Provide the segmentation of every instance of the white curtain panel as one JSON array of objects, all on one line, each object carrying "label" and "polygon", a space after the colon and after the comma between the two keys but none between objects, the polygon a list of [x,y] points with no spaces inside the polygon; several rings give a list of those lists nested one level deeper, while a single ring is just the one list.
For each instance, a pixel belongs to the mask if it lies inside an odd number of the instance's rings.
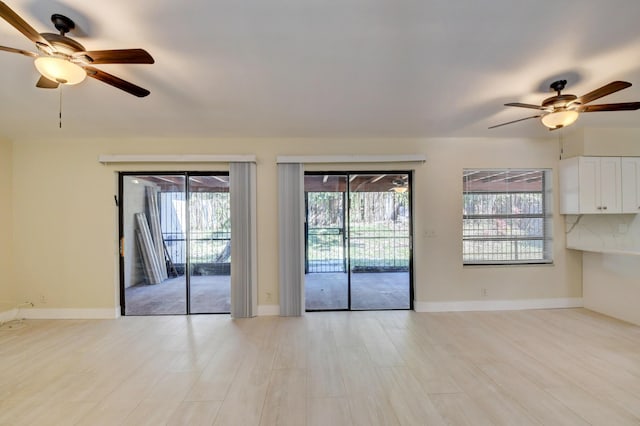
[{"label": "white curtain panel", "polygon": [[304,225],[304,166],[300,163],[280,163],[278,167],[279,184],[278,188],[279,210],[279,236],[280,316],[301,316],[304,312]]},{"label": "white curtain panel", "polygon": [[237,318],[253,317],[257,315],[257,303],[258,297],[257,288],[256,201],[256,164],[249,162],[231,162],[230,166],[229,183],[230,191],[231,234],[231,316]]}]

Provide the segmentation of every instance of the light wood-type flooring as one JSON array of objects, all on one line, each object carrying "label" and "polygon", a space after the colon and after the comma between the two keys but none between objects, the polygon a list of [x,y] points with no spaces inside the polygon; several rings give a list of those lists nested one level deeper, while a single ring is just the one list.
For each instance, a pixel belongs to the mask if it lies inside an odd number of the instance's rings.
[{"label": "light wood-type flooring", "polygon": [[265,317],[235,320],[226,315],[126,317],[115,320],[31,320],[0,327],[0,425],[328,425],[636,425],[640,424],[640,328],[582,309],[562,309],[504,312],[452,313],[416,313],[411,311],[307,313],[303,318]]}]

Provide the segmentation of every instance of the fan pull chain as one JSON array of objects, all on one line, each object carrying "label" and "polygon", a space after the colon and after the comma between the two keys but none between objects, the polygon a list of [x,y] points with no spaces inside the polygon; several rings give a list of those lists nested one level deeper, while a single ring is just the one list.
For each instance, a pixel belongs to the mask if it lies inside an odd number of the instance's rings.
[{"label": "fan pull chain", "polygon": [[62,88],[63,84],[59,85],[59,127],[61,130],[62,126]]}]

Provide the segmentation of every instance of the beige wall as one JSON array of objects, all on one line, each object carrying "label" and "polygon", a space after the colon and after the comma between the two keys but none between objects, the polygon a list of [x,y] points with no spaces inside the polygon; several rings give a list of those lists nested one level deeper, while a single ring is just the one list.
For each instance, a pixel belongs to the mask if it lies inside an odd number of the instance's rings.
[{"label": "beige wall", "polygon": [[640,269],[639,255],[619,255],[584,252],[584,307],[623,320],[640,325],[640,310],[637,303],[640,299],[640,284],[638,280]]},{"label": "beige wall", "polygon": [[17,305],[13,270],[12,253],[12,184],[12,144],[8,141],[0,139],[0,312],[12,309]]},{"label": "beige wall", "polygon": [[[461,267],[461,251],[462,169],[466,167],[534,167],[557,168],[559,142],[548,140],[429,139],[421,140],[386,139],[344,140],[275,139],[231,140],[95,140],[78,141],[24,141],[14,144],[14,232],[21,237],[14,242],[19,296],[47,308],[109,308],[117,306],[117,209],[112,198],[116,191],[116,170],[179,170],[181,165],[103,165],[97,162],[98,154],[256,154],[258,159],[258,242],[259,304],[274,305],[278,303],[277,155],[386,154],[427,154],[426,164],[396,164],[308,166],[306,170],[369,169],[414,169],[415,299],[420,302],[581,297],[581,258],[579,253],[564,250],[564,222],[557,212],[557,193],[554,202],[554,265],[515,267]],[[225,164],[189,165],[188,170],[228,170]],[[481,288],[487,288],[487,297],[481,297]]]},{"label": "beige wall", "polygon": [[640,128],[578,128],[562,136],[563,159],[582,155],[589,156],[640,156]]}]

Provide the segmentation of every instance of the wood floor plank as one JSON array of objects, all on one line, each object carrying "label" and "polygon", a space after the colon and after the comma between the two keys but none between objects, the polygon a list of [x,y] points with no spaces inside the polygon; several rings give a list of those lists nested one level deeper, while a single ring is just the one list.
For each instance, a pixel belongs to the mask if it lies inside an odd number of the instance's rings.
[{"label": "wood floor plank", "polygon": [[431,353],[433,349],[432,345],[428,342],[423,340],[410,331],[405,329],[397,329],[395,330],[387,330],[390,340],[396,347],[403,359],[405,364],[411,369],[413,373],[420,383],[423,389],[427,394],[440,393],[457,393],[462,392],[460,388],[455,382],[449,373],[433,360]]},{"label": "wood floor plank", "polygon": [[389,401],[394,411],[396,417],[401,425],[429,424],[430,425],[444,425],[445,423],[443,419],[432,402],[429,396],[424,392],[408,367],[379,367],[378,372],[384,385],[385,395]]},{"label": "wood floor plank", "polygon": [[336,346],[328,347],[321,351],[317,351],[310,349],[308,353],[307,370],[307,396],[315,398],[342,397],[345,396],[346,392]]},{"label": "wood floor plank", "polygon": [[381,382],[377,374],[375,365],[371,359],[368,350],[363,346],[344,346],[337,349],[338,355],[338,360],[343,381],[345,388],[346,395],[355,396],[375,394],[379,394],[383,391]]},{"label": "wood floor plank", "polygon": [[152,426],[167,423],[175,411],[181,403],[180,401],[143,401],[127,416],[122,424],[128,426]]},{"label": "wood floor plank", "polygon": [[167,372],[158,380],[148,394],[144,398],[145,401],[156,401],[160,402],[165,401],[183,401],[190,390],[197,379],[197,375],[191,372],[183,373]]},{"label": "wood floor plank", "polygon": [[275,425],[279,425],[284,426],[289,425],[294,426],[304,424],[306,420],[306,403],[307,399],[306,394],[307,390],[306,385],[306,371],[303,369],[274,369],[271,375],[265,402],[262,412],[260,426]]},{"label": "wood floor plank", "polygon": [[507,364],[499,363],[501,364],[492,364],[481,367],[483,372],[517,402],[536,420],[542,424],[567,425],[587,425],[589,424],[568,407],[548,394],[545,390],[541,388],[529,380],[519,372],[517,368]]},{"label": "wood floor plank", "polygon": [[335,425],[348,426],[352,425],[348,402],[345,398],[310,398],[307,402],[307,417],[306,426],[320,426]]},{"label": "wood floor plank", "polygon": [[124,423],[125,419],[134,411],[139,404],[139,400],[134,398],[129,400],[120,400],[116,399],[104,401],[98,404],[77,421],[76,426],[105,426],[118,425]]},{"label": "wood floor plank", "polygon": [[608,401],[626,410],[640,420],[640,384],[635,382],[625,385],[621,384],[618,386],[615,385],[604,388],[593,390],[592,393],[597,398]]},{"label": "wood floor plank", "polygon": [[509,424],[515,420],[520,425],[532,425],[537,423],[530,414],[507,393],[500,390],[492,380],[473,362],[468,360],[465,354],[460,352],[455,346],[442,348],[434,347],[434,354],[443,369],[447,370],[457,384],[467,396],[473,400],[475,405],[481,408],[492,421],[498,424]]},{"label": "wood floor plank", "polygon": [[252,350],[247,348],[248,352],[233,381],[229,390],[222,403],[214,424],[219,426],[236,425],[259,425],[268,388],[272,365],[275,354],[275,348],[268,351],[261,351],[256,348]]},{"label": "wood floor plank", "polygon": [[276,355],[274,362],[274,369],[291,369],[306,368],[307,364],[307,352],[308,346],[306,340],[306,325],[304,321],[298,321],[297,318],[283,318],[277,329],[275,340],[277,346]]},{"label": "wood floor plank", "polygon": [[219,315],[144,317],[124,317],[117,320],[26,320],[13,330],[0,332],[0,424],[17,425],[215,424],[220,425],[321,425],[514,424],[523,425],[640,424],[640,328],[581,308],[552,310],[449,313],[381,312],[313,312],[299,318],[261,317],[239,320]]},{"label": "wood floor plank", "polygon": [[630,413],[610,401],[601,399],[594,396],[582,389],[576,386],[569,387],[548,389],[546,391],[552,395],[583,418],[592,425],[621,425],[636,425],[640,424],[640,418],[634,416]]},{"label": "wood floor plank", "polygon": [[183,402],[171,415],[171,416],[167,422],[167,426],[210,426],[214,421],[221,405],[221,401],[197,401],[193,402]]},{"label": "wood floor plank", "polygon": [[[528,324],[518,312],[492,312],[484,316],[481,321],[485,328],[495,331],[495,338],[501,338],[504,344],[501,349],[502,357],[505,361],[518,366],[519,371],[530,380],[541,387],[562,387],[571,383],[566,377],[559,374],[552,364],[543,362],[533,353],[527,349],[527,345],[537,345],[546,338],[545,332]],[[553,342],[549,342],[545,347],[547,353],[560,350],[554,346]]]},{"label": "wood floor plank", "polygon": [[33,419],[31,424],[36,425],[46,424],[57,425],[74,425],[87,413],[94,409],[97,404],[93,402],[82,402],[60,401],[48,401]]},{"label": "wood floor plank", "polygon": [[360,328],[360,332],[365,345],[373,362],[378,366],[382,367],[401,366],[405,365],[402,357],[389,338],[380,322],[374,318],[363,320]]},{"label": "wood floor plank", "polygon": [[388,398],[382,393],[372,392],[374,393],[368,393],[353,395],[349,396],[349,406],[351,414],[351,419],[354,425],[361,426],[395,426],[400,424],[396,416],[393,408]]},{"label": "wood floor plank", "polygon": [[459,393],[437,394],[430,396],[438,412],[445,422],[450,425],[467,426],[488,426],[496,424],[489,414],[476,404],[475,401],[464,392]]},{"label": "wood floor plank", "polygon": [[38,418],[45,410],[45,405],[42,400],[24,399],[20,399],[16,400],[10,400],[0,401],[0,424],[5,425],[33,425],[36,418]]},{"label": "wood floor plank", "polygon": [[206,366],[191,388],[185,399],[187,401],[207,401],[216,400],[220,401],[224,400],[240,366],[242,363],[245,355],[240,348],[235,345],[239,345],[232,340],[218,350],[214,352]]}]

